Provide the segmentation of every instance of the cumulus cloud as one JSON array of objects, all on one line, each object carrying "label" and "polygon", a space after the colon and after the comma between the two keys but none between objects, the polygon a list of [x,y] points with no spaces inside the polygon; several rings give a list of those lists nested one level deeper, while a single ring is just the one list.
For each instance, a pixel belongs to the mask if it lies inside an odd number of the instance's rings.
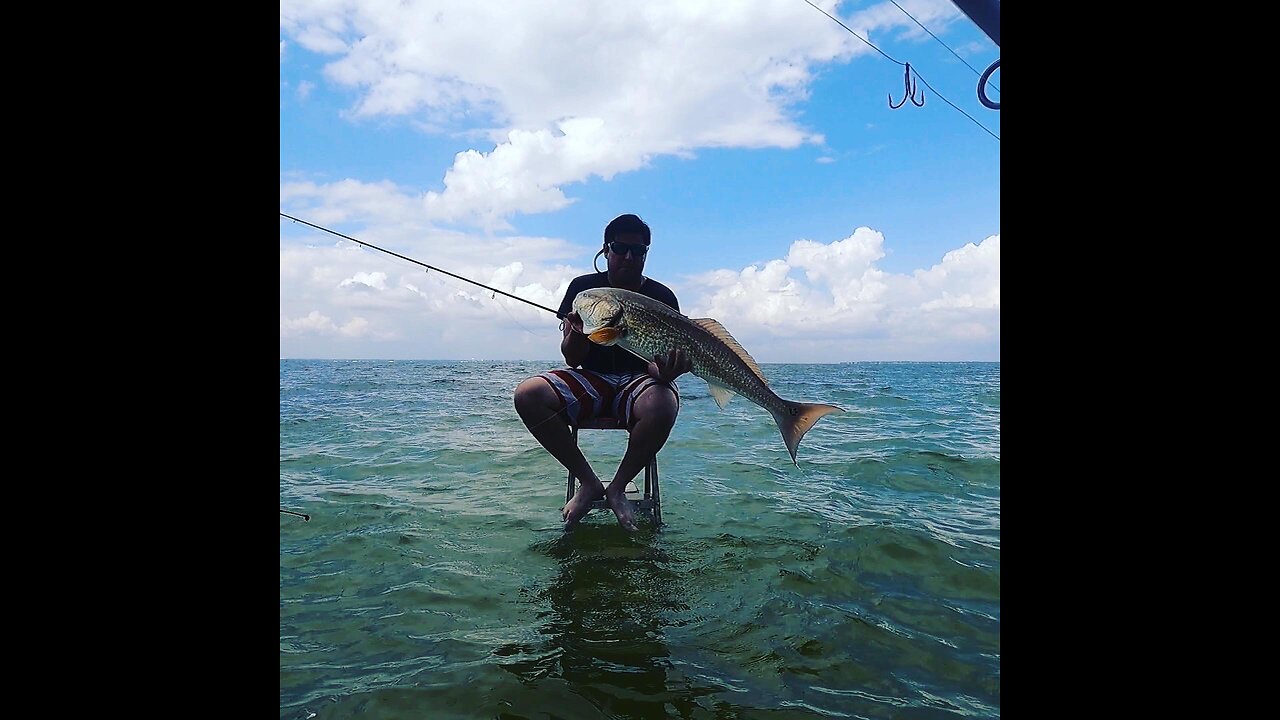
[{"label": "cumulus cloud", "polygon": [[999,309],[999,235],[984,240],[979,246],[970,243],[945,255],[941,263],[928,270],[915,272],[914,278],[920,285],[923,293],[934,298],[921,304],[922,310],[932,310],[944,308],[966,308]]},{"label": "cumulus cloud", "polygon": [[[760,362],[832,362],[856,360],[999,360],[999,234],[948,252],[936,264],[907,273],[889,273],[876,266],[886,256],[884,235],[862,226],[845,238],[829,242],[802,239],[791,242],[787,255],[738,269],[725,268],[671,280],[686,315],[717,318]],[[398,263],[381,254],[363,251],[345,242],[306,246],[287,241],[281,245],[281,356],[307,357],[307,341],[321,336],[363,341],[356,345],[329,345],[325,351],[348,357],[531,359],[557,361],[558,320],[546,311],[448,276]],[[484,252],[493,239],[454,234],[433,238],[427,250],[449,258],[449,271],[554,310],[579,268],[525,254],[520,262],[506,259],[522,250],[521,243],[571,253],[591,252],[543,239],[525,238],[500,253]]]},{"label": "cumulus cloud", "polygon": [[294,318],[281,317],[281,333],[283,337],[294,335],[336,336],[348,338],[361,338],[369,333],[369,322],[362,317],[354,317],[340,326],[334,323],[332,319],[322,314],[318,311],[312,311],[304,317]]},{"label": "cumulus cloud", "polygon": [[715,317],[733,333],[761,361],[832,361],[862,359],[998,359],[999,317],[999,234],[947,253],[937,265],[908,274],[888,273],[875,266],[885,255],[883,234],[862,226],[849,237],[829,243],[801,239],[792,243],[787,256],[737,270],[722,269],[691,277],[682,286],[687,315]]},{"label": "cumulus cloud", "polygon": [[[748,3],[655,0],[643,3],[559,2],[403,2],[388,0],[282,0],[280,9],[282,64],[309,52],[323,56],[323,80],[352,98],[344,118],[354,124],[398,119],[422,129],[481,139],[456,156],[431,190],[384,181],[303,177],[282,168],[280,207],[298,216],[553,309],[594,249],[554,238],[505,234],[513,215],[560,211],[574,202],[569,186],[643,168],[659,156],[693,157],[703,148],[793,148],[826,142],[795,113],[820,67],[875,51],[799,0],[758,0]],[[686,313],[717,318],[763,362],[875,359],[999,359],[999,237],[963,239],[935,265],[905,274],[882,271],[886,238],[864,226],[842,239],[791,239],[787,253],[743,268],[726,268],[671,280]],[[281,357],[555,358],[558,322],[551,314],[479,287],[281,219]],[[882,2],[839,17],[862,37],[926,35],[897,8]],[[946,0],[899,0],[904,8],[935,30],[962,15]],[[305,79],[296,88],[300,99],[312,92]],[[836,15],[838,2],[824,0],[817,4]]]},{"label": "cumulus cloud", "polygon": [[753,265],[736,272],[721,270],[694,278],[696,284],[711,291],[697,296],[695,303],[709,315],[722,321],[769,328],[774,334],[787,335],[810,332],[817,326],[840,326],[845,333],[856,327],[865,327],[874,322],[887,289],[884,274],[873,266],[884,255],[882,234],[863,226],[847,238],[827,244],[808,240],[793,241],[786,258],[772,260],[760,266]]},{"label": "cumulus cloud", "polygon": [[[294,215],[382,249],[425,262],[436,270],[282,219],[280,257],[281,357],[508,357],[549,358],[546,331],[555,332],[559,322],[552,314],[445,274],[459,275],[546,307],[557,308],[570,279],[580,272],[580,257],[590,249],[553,238],[519,235],[496,237],[425,226],[412,197],[393,184],[349,181],[327,184],[299,180],[282,183],[282,197],[309,208]],[[538,258],[536,263],[513,258]]]},{"label": "cumulus cloud", "polygon": [[342,281],[338,287],[366,288],[372,290],[387,290],[386,280],[387,276],[386,273],[380,272],[369,273],[359,272],[353,276]]},{"label": "cumulus cloud", "polygon": [[[428,192],[421,198],[428,215],[440,221],[470,223],[492,230],[508,228],[505,219],[515,213],[552,212],[572,203],[563,186],[640,168],[657,155],[689,155],[703,147],[789,148],[824,140],[795,119],[792,106],[805,98],[817,67],[874,51],[815,10],[793,0],[758,0],[748,3],[659,0],[642,3],[604,3],[588,0],[535,3],[447,2],[415,3],[357,0],[284,0],[280,5],[281,33],[309,51],[332,57],[324,69],[327,80],[357,93],[348,113],[354,121],[382,116],[410,116],[428,127],[467,131],[487,125],[491,144],[459,153],[443,179],[444,190]],[[863,38],[886,32],[919,34],[918,26],[890,4],[884,2],[843,18]],[[941,24],[960,15],[955,6],[942,0],[916,0],[903,6],[923,22]],[[836,1],[817,3],[834,14]]]}]

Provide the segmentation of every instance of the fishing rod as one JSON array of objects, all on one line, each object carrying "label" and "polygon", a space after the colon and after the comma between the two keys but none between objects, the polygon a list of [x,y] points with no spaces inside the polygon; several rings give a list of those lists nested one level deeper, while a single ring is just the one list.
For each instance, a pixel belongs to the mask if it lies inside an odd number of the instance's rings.
[{"label": "fishing rod", "polygon": [[281,216],[300,223],[337,236],[424,267],[464,281],[528,304],[538,308],[552,313],[563,320],[566,316],[555,310],[497,289],[399,254],[337,232],[280,212]]},{"label": "fishing rod", "polygon": [[305,514],[292,511],[281,508],[280,512],[284,514],[288,514],[297,516],[302,517],[305,521],[309,521],[310,515]]}]

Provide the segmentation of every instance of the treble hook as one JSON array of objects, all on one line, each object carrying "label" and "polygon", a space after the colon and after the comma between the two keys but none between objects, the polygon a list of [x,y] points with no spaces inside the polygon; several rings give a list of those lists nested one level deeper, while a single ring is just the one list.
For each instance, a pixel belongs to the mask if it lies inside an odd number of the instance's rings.
[{"label": "treble hook", "polygon": [[916,86],[911,76],[911,71],[910,64],[906,62],[904,74],[904,97],[897,105],[893,105],[891,93],[887,96],[890,109],[897,109],[903,106],[909,98],[916,107],[923,107],[924,103],[924,96],[922,91],[918,103],[915,96]]}]

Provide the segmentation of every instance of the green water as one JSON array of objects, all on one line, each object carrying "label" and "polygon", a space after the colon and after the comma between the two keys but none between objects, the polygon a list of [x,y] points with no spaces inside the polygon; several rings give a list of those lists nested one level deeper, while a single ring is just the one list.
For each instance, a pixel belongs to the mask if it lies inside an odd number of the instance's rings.
[{"label": "green water", "polygon": [[[786,399],[837,403],[848,412],[823,418],[801,443],[797,470],[767,413],[741,398],[719,411],[700,379],[683,378],[681,416],[659,458],[665,527],[627,535],[608,512],[594,512],[572,533],[561,530],[565,472],[527,434],[510,404],[514,386],[550,363],[443,363],[396,361],[281,361],[281,507],[308,513],[311,520],[280,514],[280,718],[635,718],[998,717],[1000,701],[999,364],[764,365],[773,388]],[[622,432],[583,432],[581,444],[601,475],[612,474],[626,438]]]}]

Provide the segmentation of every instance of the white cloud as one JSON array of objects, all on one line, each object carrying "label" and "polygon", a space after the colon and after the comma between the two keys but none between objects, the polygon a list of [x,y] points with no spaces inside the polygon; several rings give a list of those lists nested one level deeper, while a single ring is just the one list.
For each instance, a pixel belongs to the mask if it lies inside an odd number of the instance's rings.
[{"label": "white cloud", "polygon": [[920,305],[923,310],[946,308],[972,308],[999,309],[999,235],[995,235],[976,245],[970,243],[945,255],[941,263],[926,271],[917,271],[914,277],[920,284],[924,293],[936,297]]},{"label": "white cloud", "polygon": [[[961,44],[954,48],[957,54],[963,57],[971,57],[989,51],[990,46],[978,41],[974,41],[967,43]],[[979,67],[978,70],[984,69]]]},{"label": "white cloud", "polygon": [[[828,244],[805,240],[794,241],[786,258],[769,261],[762,266],[751,265],[737,273],[718,271],[694,280],[713,290],[696,301],[696,306],[728,326],[730,322],[762,326],[782,335],[810,332],[814,326],[842,326],[844,333],[856,326],[865,327],[874,322],[886,288],[882,272],[874,268],[874,262],[884,256],[882,235],[863,226],[848,238]],[[803,278],[796,277],[794,271],[803,271]]]},{"label": "white cloud", "polygon": [[[293,335],[334,336],[346,338],[360,338],[369,334],[369,322],[363,318],[355,317],[339,327],[330,318],[317,311],[313,311],[304,317],[290,319],[285,317],[281,317],[281,333],[282,337]],[[388,335],[380,339],[389,339]]]},{"label": "white cloud", "polygon": [[[850,22],[845,23],[864,37],[868,36],[867,30],[896,30],[896,37],[922,42],[934,40],[919,25],[924,24],[936,36],[951,22],[964,17],[954,3],[935,0],[901,0],[896,7],[893,3],[885,2],[871,6],[854,16],[854,22],[861,24],[862,29]],[[915,22],[904,15],[903,10],[915,17]]]},{"label": "white cloud", "polygon": [[[511,357],[548,358],[555,355],[555,342],[548,343],[546,331],[558,338],[557,321],[553,314],[446,275],[450,272],[555,310],[571,278],[581,271],[567,262],[591,251],[554,238],[527,236],[496,237],[431,228],[423,224],[416,200],[391,183],[364,183],[348,180],[328,185],[296,180],[281,184],[282,200],[311,207],[295,215],[385,250],[429,264],[434,270],[281,218],[280,262],[281,357]],[[527,257],[540,258],[536,264],[513,259]]]},{"label": "white cloud", "polygon": [[815,361],[921,359],[999,359],[999,235],[947,253],[939,264],[908,274],[886,273],[875,266],[885,255],[882,234],[862,226],[847,238],[827,244],[808,240],[793,241],[787,257],[753,265],[739,271],[719,270],[694,276],[682,285],[682,306],[688,315],[717,318],[759,361]]},{"label": "white cloud", "polygon": [[[412,191],[401,188],[394,183],[386,181],[368,183],[352,179],[323,184],[307,180],[283,180],[280,189],[280,205],[294,210],[290,214],[320,225],[330,227],[355,220],[370,221],[389,227],[399,227],[411,230],[423,228],[424,224],[419,204]],[[375,238],[360,238],[368,241],[376,243]]]},{"label": "white cloud", "polygon": [[386,290],[386,273],[380,272],[369,273],[359,272],[353,276],[342,281],[338,287],[367,288],[371,290]]},{"label": "white cloud", "polygon": [[[488,140],[456,155],[433,191],[388,182],[301,177],[282,167],[280,207],[289,213],[553,309],[594,249],[555,238],[495,235],[513,214],[555,212],[575,202],[565,187],[638,169],[662,155],[691,156],[701,148],[824,146],[825,139],[802,124],[792,107],[805,98],[816,68],[874,51],[800,0],[755,0],[751,3],[656,0],[644,3],[558,2],[402,2],[398,0],[282,0],[281,7],[282,63],[298,58],[297,48],[330,57],[323,77],[353,99],[345,117],[353,123],[399,118],[416,127]],[[886,239],[865,226],[838,240],[793,239],[787,253],[744,268],[725,268],[672,282],[687,313],[718,318],[761,362],[920,359],[999,359],[999,235],[950,251],[934,266],[903,275],[880,270]],[[556,358],[559,335],[553,315],[465,282],[281,219],[281,357]],[[841,19],[862,36],[907,35],[933,41],[895,7],[884,2]],[[961,14],[946,0],[899,3],[934,31]],[[474,224],[479,232],[440,229],[440,223]],[[299,99],[313,93],[309,80],[297,85]],[[833,14],[834,1],[818,3]]]},{"label": "white cloud", "polygon": [[[876,267],[885,256],[883,234],[863,226],[844,239],[828,242],[794,240],[786,256],[736,270],[723,269],[671,281],[690,317],[715,317],[761,362],[831,362],[855,360],[999,360],[999,234],[949,252],[935,265],[908,273],[890,273]],[[550,313],[460,280],[342,242],[307,247],[284,241],[281,248],[281,356],[531,359],[558,361],[558,320]],[[544,238],[492,238],[435,232],[417,245],[417,251],[437,255],[443,269],[554,310],[571,280],[581,269],[552,259],[591,251]],[[390,240],[388,249],[415,257],[405,243]],[[308,344],[322,337],[335,341],[360,340],[357,344]]]},{"label": "white cloud", "polygon": [[[308,50],[335,57],[323,71],[330,81],[358,93],[349,113],[353,120],[383,116],[410,116],[421,126],[465,131],[487,126],[493,144],[459,153],[444,178],[444,190],[424,195],[428,215],[440,221],[469,222],[491,230],[508,227],[504,219],[514,213],[550,212],[570,204],[562,186],[643,167],[656,155],[688,155],[702,147],[792,147],[824,140],[792,118],[791,105],[805,98],[816,67],[875,51],[799,0],[758,0],[742,3],[659,0],[642,3],[604,3],[593,0],[506,3],[465,1],[418,3],[391,0],[283,0],[280,32]],[[864,37],[892,30],[919,33],[917,25],[886,2],[844,19]],[[903,5],[923,22],[940,23],[960,13],[944,0],[921,0]],[[833,15],[835,2],[818,3]]]}]

